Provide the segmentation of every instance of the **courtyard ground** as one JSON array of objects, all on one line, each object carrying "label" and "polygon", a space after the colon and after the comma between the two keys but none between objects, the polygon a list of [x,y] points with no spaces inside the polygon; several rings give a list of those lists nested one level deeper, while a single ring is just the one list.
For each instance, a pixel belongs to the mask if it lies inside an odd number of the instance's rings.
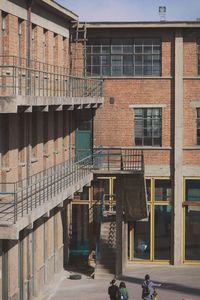
[{"label": "courtyard ground", "polygon": [[[150,274],[152,281],[159,283],[163,283],[161,287],[157,289],[158,293],[158,300],[200,300],[200,266],[180,266],[180,267],[157,265],[158,266],[142,265],[132,265],[127,267],[127,269],[122,279],[126,283],[129,293],[129,300],[136,300],[141,299],[141,286],[145,274]],[[66,271],[61,274],[56,276],[55,280],[49,285],[41,299],[45,300],[104,300],[109,299],[107,291],[110,279],[92,279],[86,275],[82,275],[82,279],[78,280],[73,280],[69,279],[69,272]],[[117,281],[119,284],[120,280]]]}]

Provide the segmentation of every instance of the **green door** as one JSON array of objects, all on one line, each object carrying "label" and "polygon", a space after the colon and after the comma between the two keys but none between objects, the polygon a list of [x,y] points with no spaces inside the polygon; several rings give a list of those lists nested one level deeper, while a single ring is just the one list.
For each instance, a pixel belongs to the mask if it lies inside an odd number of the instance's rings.
[{"label": "green door", "polygon": [[78,128],[77,127],[75,138],[76,160],[78,160],[77,161],[82,159],[90,155],[91,155],[92,149],[92,120],[88,120],[90,121],[82,121]]}]

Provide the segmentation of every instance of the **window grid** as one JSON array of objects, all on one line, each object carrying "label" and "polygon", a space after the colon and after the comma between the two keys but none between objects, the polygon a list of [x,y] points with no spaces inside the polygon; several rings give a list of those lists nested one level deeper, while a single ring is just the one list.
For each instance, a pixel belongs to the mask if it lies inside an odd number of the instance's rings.
[{"label": "window grid", "polygon": [[88,75],[95,76],[160,76],[161,68],[161,47],[159,39],[137,39],[133,40],[129,39],[111,39],[113,40],[95,41],[87,46],[86,50],[87,56],[87,71]]},{"label": "window grid", "polygon": [[200,108],[197,108],[197,122],[196,120],[197,124],[197,145],[200,145]]},{"label": "window grid", "polygon": [[197,44],[197,53],[198,67],[198,75],[200,75],[200,39],[198,39]]},{"label": "window grid", "polygon": [[162,117],[162,113],[161,108],[137,108],[133,111],[135,111],[135,145],[138,146],[161,146],[161,137]]}]

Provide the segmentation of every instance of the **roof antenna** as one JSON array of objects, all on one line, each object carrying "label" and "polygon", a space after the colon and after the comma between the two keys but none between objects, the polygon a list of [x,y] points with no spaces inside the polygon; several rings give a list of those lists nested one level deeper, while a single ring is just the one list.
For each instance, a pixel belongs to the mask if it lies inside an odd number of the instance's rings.
[{"label": "roof antenna", "polygon": [[166,6],[159,6],[159,11],[160,21],[162,22],[166,21]]}]

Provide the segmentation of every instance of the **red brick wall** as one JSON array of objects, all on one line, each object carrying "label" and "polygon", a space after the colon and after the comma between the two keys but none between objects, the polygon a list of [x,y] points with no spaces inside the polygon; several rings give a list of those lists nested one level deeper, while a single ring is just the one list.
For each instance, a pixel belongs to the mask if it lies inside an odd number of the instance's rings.
[{"label": "red brick wall", "polygon": [[[171,107],[171,79],[109,79],[104,82],[105,101],[103,107],[97,110],[96,113],[94,125],[94,144],[96,145],[126,147],[134,147],[134,109],[130,108],[129,105],[142,104],[163,105],[162,112],[162,147],[171,147],[170,137],[171,129],[171,115],[170,111]],[[114,96],[115,104],[109,104],[109,98]],[[152,153],[156,157],[158,153],[157,151]]]}]

